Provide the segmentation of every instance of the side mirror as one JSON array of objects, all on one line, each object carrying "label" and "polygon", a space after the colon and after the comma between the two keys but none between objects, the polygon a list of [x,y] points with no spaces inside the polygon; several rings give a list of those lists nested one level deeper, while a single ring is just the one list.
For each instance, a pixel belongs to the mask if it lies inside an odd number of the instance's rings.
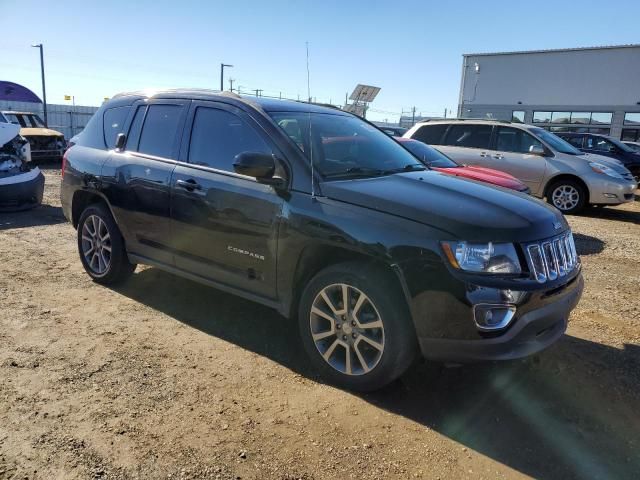
[{"label": "side mirror", "polygon": [[282,183],[282,179],[273,177],[276,168],[275,155],[255,152],[242,152],[234,158],[233,166],[236,173],[256,178],[258,182],[266,184],[278,186]]},{"label": "side mirror", "polygon": [[116,150],[120,152],[124,151],[124,150],[126,143],[126,135],[123,133],[119,133],[116,138],[115,147]]},{"label": "side mirror", "polygon": [[541,146],[536,145],[532,145],[529,149],[529,154],[539,156],[546,156],[546,152],[544,148]]}]

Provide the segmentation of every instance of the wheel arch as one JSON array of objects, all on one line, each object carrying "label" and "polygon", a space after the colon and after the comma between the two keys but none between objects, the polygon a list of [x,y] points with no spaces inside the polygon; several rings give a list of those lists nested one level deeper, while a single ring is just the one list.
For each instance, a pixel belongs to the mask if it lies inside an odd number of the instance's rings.
[{"label": "wheel arch", "polygon": [[77,190],[73,195],[71,205],[71,221],[74,228],[77,228],[79,219],[85,209],[90,205],[97,203],[102,203],[108,208],[114,218],[112,210],[106,198],[101,193],[91,190]]},{"label": "wheel arch", "polygon": [[552,186],[560,181],[566,180],[570,180],[575,182],[579,184],[584,190],[587,196],[585,204],[589,204],[590,200],[590,191],[588,185],[578,176],[571,174],[562,173],[564,174],[559,174],[549,179],[546,184],[544,190],[544,197],[548,198],[550,194],[550,190]]},{"label": "wheel arch", "polygon": [[284,303],[284,314],[291,319],[296,315],[302,293],[305,287],[312,278],[323,269],[340,263],[357,262],[376,269],[397,287],[405,300],[408,311],[410,313],[411,299],[405,278],[401,270],[394,264],[377,257],[361,252],[333,245],[320,244],[307,246],[302,251],[298,259],[291,281],[291,295]]}]

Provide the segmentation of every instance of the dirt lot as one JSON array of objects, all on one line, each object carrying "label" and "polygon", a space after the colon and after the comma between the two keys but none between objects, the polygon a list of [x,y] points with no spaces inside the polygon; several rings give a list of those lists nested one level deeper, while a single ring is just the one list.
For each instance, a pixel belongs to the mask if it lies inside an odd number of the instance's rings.
[{"label": "dirt lot", "polygon": [[587,290],[572,317],[567,335],[553,348],[528,361],[449,368],[418,364],[402,379],[377,394],[355,395],[324,385],[309,368],[298,343],[295,326],[269,309],[150,268],[139,268],[131,281],[114,291],[90,282],[77,257],[74,230],[63,220],[58,197],[59,171],[49,168],[44,205],[35,211],[0,216],[0,479],[98,478],[102,479],[195,478],[337,479],[358,478],[640,478],[640,259],[640,201],[623,207],[589,211],[588,216],[570,218],[583,262]]}]

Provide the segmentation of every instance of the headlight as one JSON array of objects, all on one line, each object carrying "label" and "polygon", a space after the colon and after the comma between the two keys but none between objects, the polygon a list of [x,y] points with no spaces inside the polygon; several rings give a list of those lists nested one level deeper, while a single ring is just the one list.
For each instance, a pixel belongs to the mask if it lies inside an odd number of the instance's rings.
[{"label": "headlight", "polygon": [[589,165],[594,172],[607,175],[611,177],[619,179],[623,179],[622,175],[617,172],[611,168],[605,165],[599,163],[593,162],[589,162]]},{"label": "headlight", "polygon": [[442,242],[443,249],[448,260],[454,268],[466,271],[483,273],[500,274],[514,274],[521,273],[520,261],[516,252],[514,245],[510,243],[470,243],[462,241],[456,242]]}]

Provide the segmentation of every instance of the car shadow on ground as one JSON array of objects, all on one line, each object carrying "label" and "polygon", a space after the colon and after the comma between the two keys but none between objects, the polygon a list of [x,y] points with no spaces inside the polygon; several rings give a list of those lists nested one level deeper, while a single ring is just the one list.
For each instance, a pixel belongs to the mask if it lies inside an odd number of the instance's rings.
[{"label": "car shadow on ground", "polygon": [[598,208],[589,208],[584,210],[580,215],[584,217],[626,222],[637,224],[640,224],[640,212],[638,212],[620,209],[605,207]]},{"label": "car shadow on ground", "polygon": [[[504,363],[493,363],[446,368],[427,362],[419,362],[399,380],[379,392],[358,395],[364,400],[377,407],[415,421],[459,443],[471,453],[477,452],[534,478],[631,478],[640,471],[640,416],[636,413],[640,400],[640,346],[630,345],[618,349],[567,335],[551,349],[530,360]],[[149,267],[137,273],[116,292],[153,308],[187,325],[268,358],[314,381],[321,381],[309,366],[295,328],[289,328],[291,323],[271,309]]]},{"label": "car shadow on ground", "polygon": [[0,212],[0,231],[4,230],[21,228],[48,225],[52,225],[66,222],[61,207],[43,204],[32,209],[18,212]]},{"label": "car shadow on ground", "polygon": [[597,254],[603,251],[606,243],[598,238],[587,235],[576,233],[574,231],[573,236],[575,241],[576,247],[577,252],[579,256],[585,256]]}]

